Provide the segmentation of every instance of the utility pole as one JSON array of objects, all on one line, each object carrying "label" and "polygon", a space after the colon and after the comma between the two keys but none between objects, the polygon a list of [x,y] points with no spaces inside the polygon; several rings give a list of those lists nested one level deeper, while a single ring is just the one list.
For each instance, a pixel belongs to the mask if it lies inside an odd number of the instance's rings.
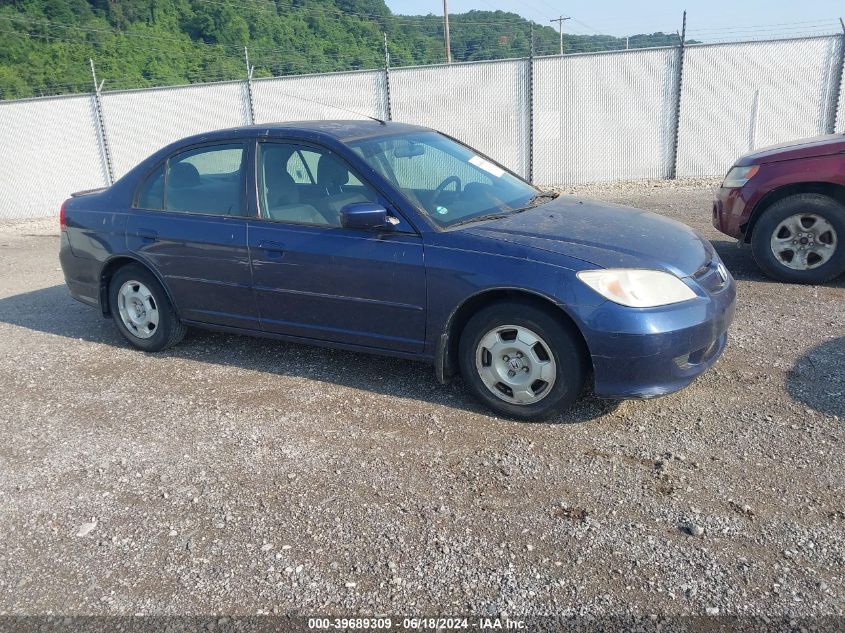
[{"label": "utility pole", "polygon": [[556,22],[559,24],[560,44],[560,54],[562,57],[564,53],[563,40],[563,23],[572,18],[561,15],[559,18],[550,20],[550,24]]},{"label": "utility pole", "polygon": [[446,63],[451,64],[452,62],[451,48],[450,41],[450,32],[448,12],[448,0],[443,0],[444,22],[444,36],[446,59]]}]

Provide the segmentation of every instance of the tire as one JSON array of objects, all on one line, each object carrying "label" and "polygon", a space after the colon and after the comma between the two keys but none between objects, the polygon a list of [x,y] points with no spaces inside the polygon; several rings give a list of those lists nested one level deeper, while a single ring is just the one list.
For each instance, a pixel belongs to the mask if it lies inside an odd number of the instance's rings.
[{"label": "tire", "polygon": [[767,209],[754,226],[751,239],[752,251],[756,262],[763,272],[774,279],[785,282],[814,284],[827,282],[845,272],[845,205],[825,195],[809,193],[792,195],[777,202]]},{"label": "tire", "polygon": [[110,311],[119,331],[134,347],[149,352],[156,352],[172,347],[182,340],[187,329],[179,320],[173,307],[163,287],[149,270],[137,264],[130,264],[121,268],[113,275],[109,287],[109,301]]},{"label": "tire", "polygon": [[519,302],[501,302],[482,309],[471,318],[462,331],[459,342],[459,363],[463,380],[477,399],[494,411],[506,417],[525,420],[541,420],[570,407],[578,398],[583,390],[588,371],[586,351],[578,333],[561,317],[554,317],[551,312],[527,303]]}]

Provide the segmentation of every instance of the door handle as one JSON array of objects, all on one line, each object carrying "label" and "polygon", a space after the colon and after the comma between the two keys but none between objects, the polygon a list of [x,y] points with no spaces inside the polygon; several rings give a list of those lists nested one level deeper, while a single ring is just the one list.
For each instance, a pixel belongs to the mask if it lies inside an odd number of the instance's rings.
[{"label": "door handle", "polygon": [[260,241],[258,245],[260,249],[268,251],[280,252],[284,252],[285,248],[283,244],[279,242],[274,241],[270,241],[264,240],[265,241]]},{"label": "door handle", "polygon": [[266,252],[266,256],[274,258],[280,258],[284,254],[285,248],[283,244],[279,242],[267,240],[259,241],[258,247]]},{"label": "door handle", "polygon": [[158,237],[157,231],[150,229],[141,228],[137,230],[136,234],[143,242],[147,243],[151,243],[157,241]]}]

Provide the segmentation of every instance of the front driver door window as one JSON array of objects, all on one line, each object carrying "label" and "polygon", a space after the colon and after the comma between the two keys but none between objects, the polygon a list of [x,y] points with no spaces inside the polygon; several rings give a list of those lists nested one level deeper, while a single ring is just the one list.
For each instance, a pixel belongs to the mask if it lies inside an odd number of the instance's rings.
[{"label": "front driver door window", "polygon": [[[387,200],[356,175],[344,158],[322,147],[267,142],[259,144],[258,167],[259,218],[250,222],[249,241],[255,288],[262,326],[267,331],[378,348],[414,352],[422,351],[425,334],[425,281],[422,241],[404,220],[392,230],[363,230],[342,228],[340,218],[342,207],[353,202],[371,201],[382,205],[395,215]],[[304,172],[314,176],[302,183]]]},{"label": "front driver door window", "polygon": [[355,202],[378,201],[378,195],[355,176],[344,161],[335,154],[329,151],[282,143],[262,143],[259,147],[259,204],[261,217],[271,220],[290,223],[341,227],[340,212],[345,205]]}]

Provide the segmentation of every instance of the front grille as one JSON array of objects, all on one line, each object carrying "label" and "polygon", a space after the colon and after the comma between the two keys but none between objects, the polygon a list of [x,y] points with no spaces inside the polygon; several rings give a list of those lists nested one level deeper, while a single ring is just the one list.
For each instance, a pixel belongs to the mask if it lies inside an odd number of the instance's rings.
[{"label": "front grille", "polygon": [[717,258],[712,258],[709,262],[693,274],[692,277],[707,293],[716,293],[723,289],[727,283],[727,279],[723,277],[719,270],[720,262]]}]

